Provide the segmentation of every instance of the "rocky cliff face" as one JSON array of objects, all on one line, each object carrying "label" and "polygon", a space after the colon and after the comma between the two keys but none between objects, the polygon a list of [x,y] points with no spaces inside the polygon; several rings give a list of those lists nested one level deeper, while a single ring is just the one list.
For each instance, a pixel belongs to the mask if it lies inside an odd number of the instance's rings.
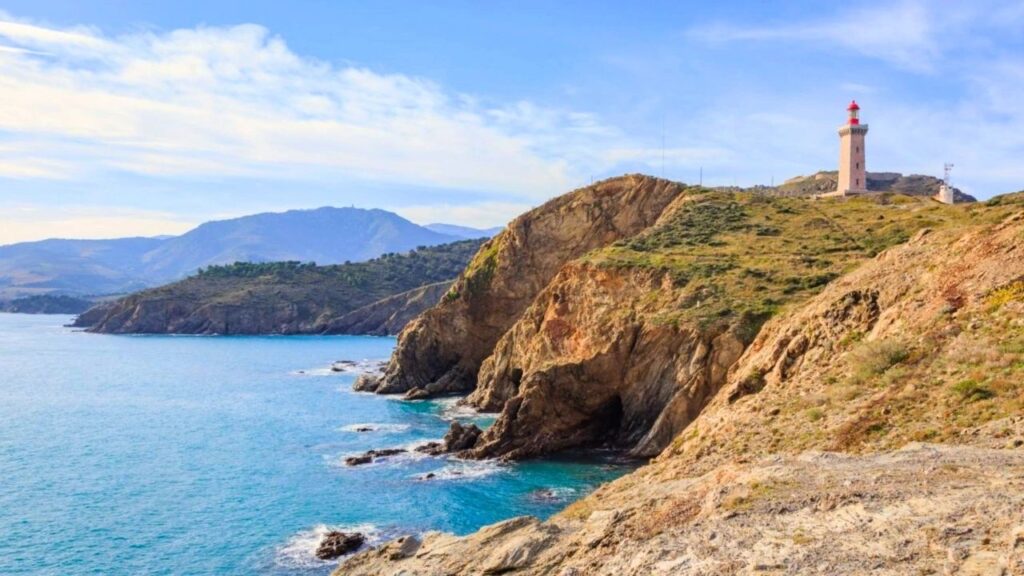
[{"label": "rocky cliff face", "polygon": [[668,204],[684,191],[681,185],[660,179],[631,175],[604,181],[559,197],[516,219],[499,235],[485,244],[440,304],[415,320],[402,332],[395,352],[383,377],[370,387],[382,393],[402,393],[419,388],[431,394],[466,392],[474,387],[478,370],[498,340],[515,322],[565,263],[592,250],[636,234],[655,222]]},{"label": "rocky cliff face", "polygon": [[738,359],[745,346],[737,324],[725,323],[702,329],[696,325],[659,322],[650,316],[671,306],[677,295],[672,276],[663,270],[607,268],[581,261],[565,267],[517,323],[499,342],[480,370],[479,386],[467,401],[482,410],[501,412],[501,416],[474,451],[476,457],[499,456],[519,458],[601,441],[632,448],[636,454],[656,455],[702,408],[723,383],[727,370]]},{"label": "rocky cliff face", "polygon": [[419,315],[439,302],[452,285],[454,281],[446,281],[432,284],[388,297],[328,321],[321,332],[329,334],[354,334],[382,336],[387,335],[397,335],[405,326]]},{"label": "rocky cliff face", "polygon": [[[1024,570],[1024,295],[1024,198],[1018,195],[980,206],[911,212],[908,222],[928,222],[908,242],[880,253],[801,301],[793,301],[766,323],[726,375],[718,392],[653,463],[604,487],[547,522],[516,518],[463,537],[432,533],[359,555],[343,566],[343,574],[534,574],[538,575],[776,573],[808,574],[909,573],[1013,574]],[[572,338],[547,341],[532,335],[534,350],[559,344],[555,357],[568,358],[574,351]],[[491,396],[481,391],[473,396],[481,403],[513,394],[506,406],[524,395],[496,385]],[[558,317],[551,290],[543,319]],[[524,365],[533,371],[550,370],[550,360]],[[505,372],[497,360],[487,374]],[[597,276],[585,282],[613,286]],[[924,445],[920,441],[972,446]]]},{"label": "rocky cliff face", "polygon": [[727,375],[766,318],[817,293],[832,279],[881,249],[908,236],[928,221],[944,222],[959,214],[929,201],[904,197],[878,197],[820,202],[728,192],[690,190],[669,205],[657,222],[643,232],[566,264],[513,326],[500,338],[479,371],[477,387],[466,401],[481,410],[499,412],[499,419],[469,454],[475,457],[529,457],[570,447],[604,442],[646,456],[657,454],[699,414],[724,383]]}]

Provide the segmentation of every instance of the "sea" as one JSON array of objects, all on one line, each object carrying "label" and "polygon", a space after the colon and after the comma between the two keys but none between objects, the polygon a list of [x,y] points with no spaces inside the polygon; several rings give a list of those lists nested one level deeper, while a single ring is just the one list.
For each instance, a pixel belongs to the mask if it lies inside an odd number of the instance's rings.
[{"label": "sea", "polygon": [[332,372],[333,361],[356,360],[356,369],[387,358],[395,345],[394,338],[335,336],[119,336],[90,334],[64,327],[73,317],[0,314],[0,574],[125,575],[155,574],[192,575],[221,574],[328,575],[339,562],[318,560],[313,553],[323,534],[334,529],[365,532],[371,545],[405,534],[437,530],[465,534],[487,524],[520,515],[549,516],[601,484],[629,471],[634,465],[611,455],[591,454],[510,464],[470,461],[408,453],[363,466],[345,467],[343,458],[374,448],[412,447],[442,437],[453,419],[488,426],[494,418],[465,410],[452,399],[413,402],[351,391],[356,372]]}]

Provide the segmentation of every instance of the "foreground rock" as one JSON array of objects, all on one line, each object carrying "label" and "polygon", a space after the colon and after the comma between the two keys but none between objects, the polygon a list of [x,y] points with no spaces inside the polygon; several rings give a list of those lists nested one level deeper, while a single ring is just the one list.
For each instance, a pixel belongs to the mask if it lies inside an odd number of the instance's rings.
[{"label": "foreground rock", "polygon": [[318,547],[315,553],[317,558],[324,560],[330,560],[357,550],[365,543],[365,536],[361,533],[356,532],[348,533],[337,531],[332,531],[325,536]]},{"label": "foreground rock", "polygon": [[656,465],[617,482],[545,523],[532,518],[518,518],[487,527],[465,538],[433,532],[409,545],[409,538],[352,557],[336,575],[408,576],[514,574],[552,576],[762,574],[1019,574],[1024,568],[1024,450],[990,450],[972,447],[913,445],[893,453],[856,457],[827,453],[811,453],[790,457],[770,457],[748,464],[728,464],[696,478],[678,478]]},{"label": "foreground rock", "polygon": [[442,442],[432,442],[416,448],[417,451],[433,455],[460,452],[472,448],[480,437],[483,431],[475,424],[471,424],[464,426],[456,421],[451,423],[449,430],[444,437]]}]

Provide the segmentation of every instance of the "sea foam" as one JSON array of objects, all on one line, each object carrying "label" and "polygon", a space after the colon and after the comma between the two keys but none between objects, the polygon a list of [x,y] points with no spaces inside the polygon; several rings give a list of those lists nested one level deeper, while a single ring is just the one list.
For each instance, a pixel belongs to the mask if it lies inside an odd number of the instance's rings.
[{"label": "sea foam", "polygon": [[289,569],[306,569],[327,566],[338,563],[340,559],[328,560],[322,560],[316,557],[316,551],[324,537],[332,531],[353,532],[359,532],[365,535],[366,541],[361,549],[375,545],[383,541],[382,531],[374,525],[368,524],[341,526],[335,526],[324,524],[319,524],[309,529],[298,532],[277,550],[275,557],[275,563],[279,566]]}]

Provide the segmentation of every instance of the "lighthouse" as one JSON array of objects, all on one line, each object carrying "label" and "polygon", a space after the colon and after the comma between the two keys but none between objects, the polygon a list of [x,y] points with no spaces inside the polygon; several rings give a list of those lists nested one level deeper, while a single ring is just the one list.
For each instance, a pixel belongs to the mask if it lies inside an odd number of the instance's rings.
[{"label": "lighthouse", "polygon": [[841,196],[845,195],[867,193],[865,154],[865,137],[868,130],[868,125],[860,123],[859,116],[860,107],[854,99],[847,108],[848,114],[847,123],[839,128],[840,148],[837,194]]}]

